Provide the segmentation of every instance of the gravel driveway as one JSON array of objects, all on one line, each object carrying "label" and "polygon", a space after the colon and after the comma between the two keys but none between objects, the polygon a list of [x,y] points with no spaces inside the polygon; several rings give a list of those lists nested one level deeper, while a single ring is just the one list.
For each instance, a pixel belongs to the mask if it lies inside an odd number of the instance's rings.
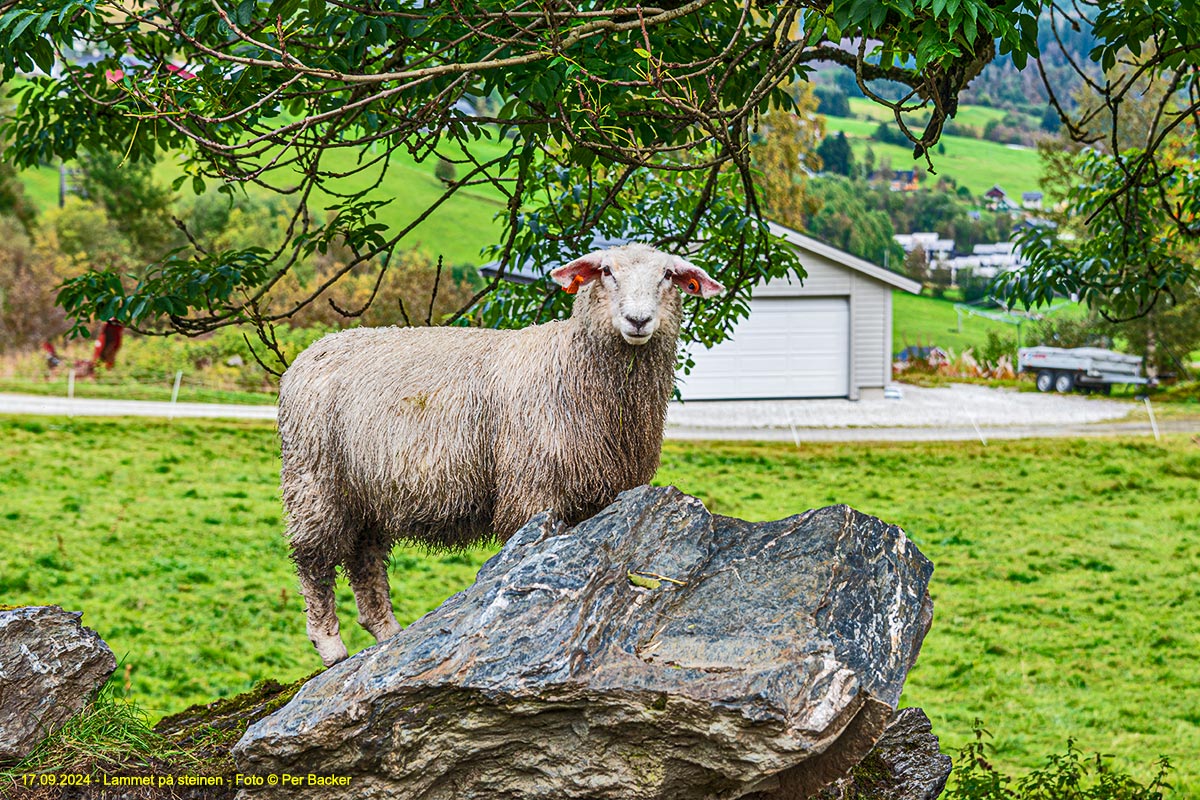
[{"label": "gravel driveway", "polygon": [[[754,438],[754,433],[773,434],[763,438],[855,438],[853,429],[926,429],[904,438],[938,438],[935,434],[949,430],[966,431],[966,438],[974,438],[980,431],[991,432],[1001,429],[1039,430],[1062,429],[1125,418],[1135,408],[1130,403],[1077,395],[1042,394],[972,385],[926,388],[901,385],[902,399],[869,398],[855,401],[841,399],[766,401],[719,401],[672,403],[668,410],[668,435],[683,438],[701,438],[706,432],[725,439],[724,432],[739,430],[751,435],[733,438]],[[841,435],[813,437],[814,429],[846,429]]]},{"label": "gravel driveway", "polygon": [[[1040,394],[972,385],[958,385],[936,388],[901,386],[902,399],[747,401],[697,401],[669,405],[666,437],[680,439],[817,441],[950,440],[1105,435],[1148,435],[1152,433],[1143,413],[1141,421],[1125,420],[1138,406],[1130,403],[1073,395]],[[275,406],[256,406],[104,400],[0,394],[0,413],[95,416],[208,417],[275,418]],[[1200,433],[1200,418],[1159,422],[1163,432]]]}]

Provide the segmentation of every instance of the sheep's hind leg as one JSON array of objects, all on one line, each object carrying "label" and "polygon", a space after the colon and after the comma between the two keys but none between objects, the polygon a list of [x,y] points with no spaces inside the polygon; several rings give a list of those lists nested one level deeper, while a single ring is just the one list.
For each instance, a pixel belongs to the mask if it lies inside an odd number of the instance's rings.
[{"label": "sheep's hind leg", "polygon": [[309,639],[315,647],[325,666],[331,666],[347,658],[348,652],[340,636],[335,599],[335,566],[330,562],[314,563],[297,557],[296,562],[301,592],[305,599],[306,631]]},{"label": "sheep's hind leg", "polygon": [[358,622],[378,641],[384,641],[403,630],[395,618],[390,596],[387,570],[390,551],[390,544],[387,539],[368,530],[364,532],[346,562],[346,570],[355,598],[359,613]]}]

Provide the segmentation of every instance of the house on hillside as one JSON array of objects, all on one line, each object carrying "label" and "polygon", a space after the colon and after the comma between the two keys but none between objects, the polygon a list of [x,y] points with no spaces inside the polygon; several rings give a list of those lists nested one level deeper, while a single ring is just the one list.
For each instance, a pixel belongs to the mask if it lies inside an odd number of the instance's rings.
[{"label": "house on hillside", "polygon": [[895,234],[893,238],[902,248],[906,253],[910,253],[919,246],[925,254],[927,263],[934,263],[942,261],[950,257],[954,251],[955,240],[942,238],[935,232],[914,232],[910,234]]},{"label": "house on hillside", "polygon": [[944,267],[953,270],[955,275],[960,269],[971,269],[974,275],[991,278],[1000,273],[1021,269],[1028,263],[1022,256],[1018,245],[1012,241],[976,244],[970,254],[958,255],[946,261]]},{"label": "house on hillside", "polygon": [[871,172],[868,176],[868,181],[874,183],[885,180],[888,182],[889,189],[894,192],[905,192],[914,191],[920,188],[920,177],[916,170],[892,170],[888,172]]},{"label": "house on hillside", "polygon": [[[679,375],[679,390],[684,401],[807,398],[859,398],[866,394],[880,393],[891,380],[892,330],[892,294],[896,289],[918,294],[921,284],[805,235],[772,223],[769,228],[795,248],[807,275],[802,282],[797,278],[771,280],[753,288],[749,316],[737,323],[730,338],[708,350],[696,345],[690,353],[695,363],[690,375]],[[552,264],[535,271],[525,267],[511,271],[511,278],[525,283],[543,279]],[[495,265],[487,265],[480,270],[487,278],[495,276]]]},{"label": "house on hillside", "polygon": [[1029,210],[1042,210],[1044,194],[1039,191],[1028,191],[1022,193],[1021,204],[1022,208]]},{"label": "house on hillside", "polygon": [[919,188],[919,179],[916,170],[894,170],[889,183],[890,190],[894,192],[903,191],[903,192],[914,191]]},{"label": "house on hillside", "polygon": [[988,209],[996,211],[1012,211],[1018,208],[1017,204],[1006,194],[1002,188],[997,185],[993,185],[984,195]]}]

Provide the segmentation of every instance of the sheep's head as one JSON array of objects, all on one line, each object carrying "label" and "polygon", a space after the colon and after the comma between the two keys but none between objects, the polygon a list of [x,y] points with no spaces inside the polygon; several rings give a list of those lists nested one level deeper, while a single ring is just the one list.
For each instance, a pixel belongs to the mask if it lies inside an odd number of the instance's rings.
[{"label": "sheep's head", "polygon": [[566,292],[574,293],[586,288],[585,297],[593,304],[602,304],[615,331],[630,345],[646,344],[658,329],[662,320],[664,308],[676,309],[679,303],[673,298],[676,287],[689,294],[707,298],[720,293],[724,287],[713,279],[703,270],[676,256],[664,253],[644,244],[630,244],[625,246],[594,252],[551,271],[550,275]]}]

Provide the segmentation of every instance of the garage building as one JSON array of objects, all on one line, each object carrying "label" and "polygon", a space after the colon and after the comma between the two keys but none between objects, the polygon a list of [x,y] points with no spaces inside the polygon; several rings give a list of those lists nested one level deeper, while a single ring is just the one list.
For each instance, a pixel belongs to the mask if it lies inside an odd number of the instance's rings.
[{"label": "garage building", "polygon": [[814,398],[859,398],[864,391],[880,390],[891,381],[892,339],[892,293],[895,288],[918,294],[920,284],[802,234],[772,223],[770,229],[793,245],[808,276],[803,280],[774,279],[753,289],[749,317],[738,322],[730,339],[710,349],[696,348],[691,352],[695,365],[689,375],[680,375],[679,387],[683,400]]},{"label": "garage building", "polygon": [[[696,344],[690,353],[696,365],[688,375],[680,374],[678,384],[683,400],[830,398],[858,399],[863,392],[880,391],[891,381],[892,341],[892,293],[894,288],[919,294],[921,284],[783,226],[770,223],[771,230],[794,246],[807,275],[803,282],[796,279],[774,279],[753,289],[749,317],[739,321],[729,339],[708,350]],[[528,283],[544,279],[542,273],[523,265],[506,273],[507,280]],[[495,276],[494,262],[479,269],[486,278]],[[623,243],[618,241],[595,242],[597,248]]]}]

